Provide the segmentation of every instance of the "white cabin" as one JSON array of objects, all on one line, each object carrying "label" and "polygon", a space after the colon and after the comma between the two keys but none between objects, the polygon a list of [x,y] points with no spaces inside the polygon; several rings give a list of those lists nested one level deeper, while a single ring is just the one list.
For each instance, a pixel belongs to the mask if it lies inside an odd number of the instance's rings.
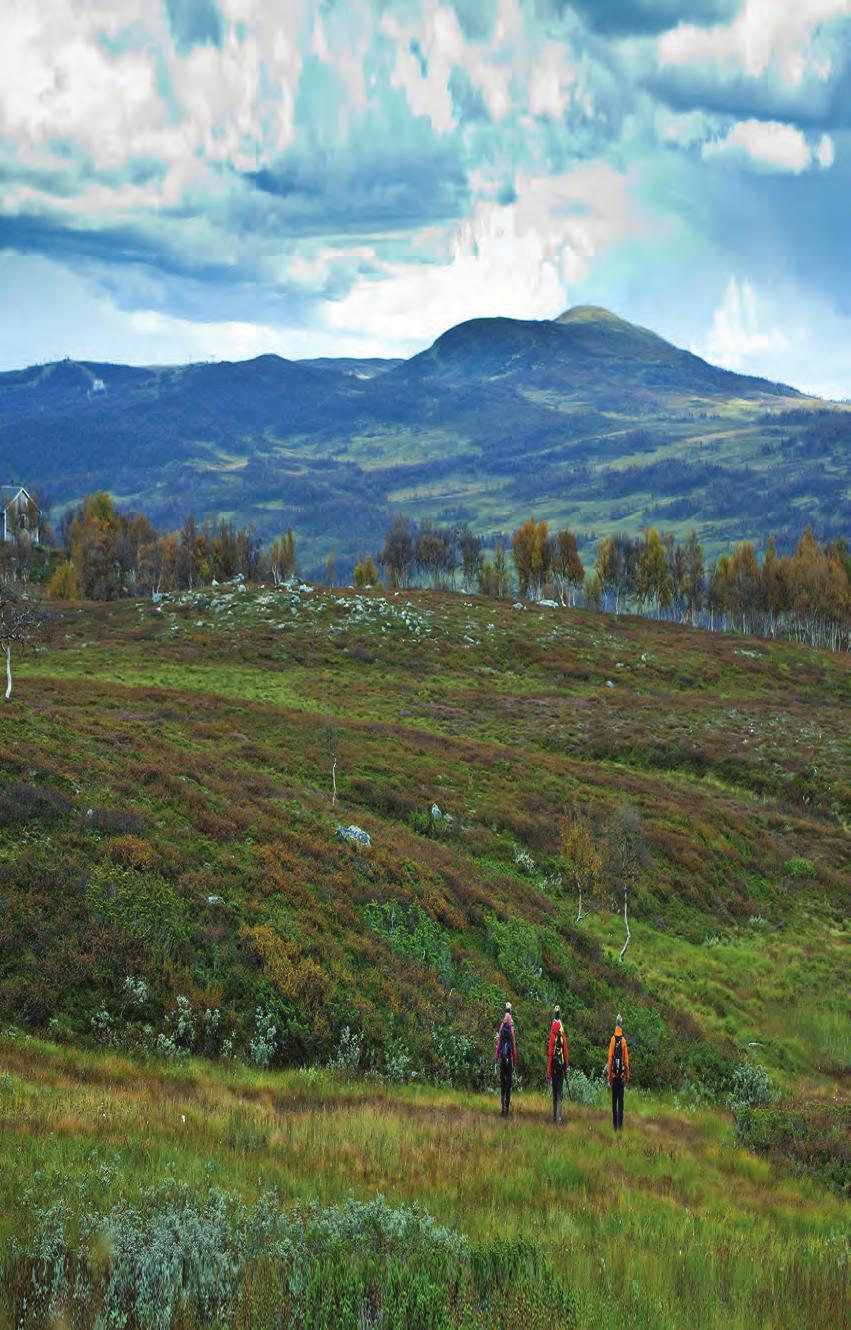
[{"label": "white cabin", "polygon": [[13,485],[0,485],[0,509],[2,513],[2,527],[0,531],[0,538],[6,542],[27,540],[35,544],[39,543],[39,523],[40,509],[24,486]]}]

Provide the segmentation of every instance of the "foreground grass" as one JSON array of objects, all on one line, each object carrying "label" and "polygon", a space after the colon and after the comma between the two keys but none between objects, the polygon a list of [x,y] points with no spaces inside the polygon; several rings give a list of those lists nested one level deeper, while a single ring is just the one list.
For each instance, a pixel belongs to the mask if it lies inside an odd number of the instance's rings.
[{"label": "foreground grass", "polygon": [[[517,1095],[511,1119],[505,1124],[491,1096],[340,1080],[322,1071],[268,1073],[191,1061],[174,1066],[76,1050],[20,1038],[0,1040],[0,1243],[7,1255],[35,1243],[33,1207],[62,1198],[73,1218],[103,1212],[120,1201],[133,1202],[153,1184],[178,1178],[200,1195],[213,1185],[252,1201],[273,1187],[285,1206],[307,1201],[325,1204],[382,1193],[393,1206],[420,1200],[437,1220],[468,1236],[475,1250],[492,1250],[497,1243],[529,1244],[560,1271],[573,1298],[578,1325],[715,1326],[842,1325],[847,1310],[847,1212],[838,1196],[736,1147],[728,1115],[715,1111],[680,1112],[668,1099],[629,1093],[624,1135],[614,1138],[605,1103],[594,1109],[569,1105],[562,1130],[552,1128],[544,1095],[529,1091]],[[7,1305],[15,1281],[6,1279]]]}]

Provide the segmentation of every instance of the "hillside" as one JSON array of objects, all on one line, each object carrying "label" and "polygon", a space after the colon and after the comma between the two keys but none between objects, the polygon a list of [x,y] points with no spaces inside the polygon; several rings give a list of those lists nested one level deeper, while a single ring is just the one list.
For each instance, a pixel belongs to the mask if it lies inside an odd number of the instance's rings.
[{"label": "hillside", "polygon": [[[841,1069],[835,1008],[847,887],[849,659],[787,645],[712,635],[670,625],[443,596],[218,590],[177,600],[63,609],[49,650],[21,664],[13,703],[0,711],[5,758],[0,779],[0,1008],[42,1029],[54,1017],[69,1034],[87,1033],[102,1004],[117,1020],[125,975],[144,976],[151,993],[146,1020],[161,1032],[178,993],[222,1013],[216,1042],[249,1040],[258,1004],[276,1013],[285,1061],[332,1054],[346,1025],[361,1032],[378,1066],[402,1043],[420,1072],[478,1084],[489,1065],[494,1014],[506,993],[523,1006],[525,1024],[540,1024],[557,996],[568,1011],[576,1065],[599,1069],[615,1006],[628,1017],[644,1084],[670,1086],[691,1075],[721,1086],[753,1040],[765,1041],[768,1066],[806,1078]],[[610,892],[605,907],[575,926],[575,891],[560,883],[560,822],[569,810],[587,812],[604,856],[614,817],[626,802],[641,816],[651,857],[630,904],[633,939],[624,967],[616,963],[624,932]],[[371,834],[370,850],[335,838],[335,827],[352,822]],[[332,750],[337,751],[338,806],[330,807]],[[428,824],[433,801],[452,821]]]},{"label": "hillside", "polygon": [[[27,1330],[55,1323],[94,1328],[99,1306],[161,1330],[299,1326],[531,1330],[549,1325],[666,1328],[839,1324],[846,1301],[849,1027],[841,1002],[848,945],[849,657],[625,617],[430,594],[337,593],[296,585],[275,591],[232,586],[151,602],[62,606],[48,648],[18,662],[13,700],[0,714],[0,1316]],[[585,814],[606,867],[606,885],[580,923],[559,840],[564,815]],[[631,944],[622,965],[615,831],[627,806],[638,816],[649,853],[629,898]],[[615,1010],[624,1013],[632,1075],[625,1133],[614,1138],[600,1078]],[[563,1129],[546,1121],[545,1043],[553,1001],[565,1014],[572,1076]],[[500,1120],[493,1091],[493,1034],[506,996],[517,1018],[519,1082],[509,1122]],[[784,1103],[726,1111],[743,1067],[758,1086],[764,1068]],[[352,823],[370,835],[369,847],[334,834]]]},{"label": "hillside", "polygon": [[[149,1310],[129,1325],[185,1330],[213,1325],[231,1330],[356,1330],[380,1324],[393,1330],[544,1330],[554,1322],[568,1330],[748,1330],[843,1325],[847,1309],[847,1204],[843,1198],[735,1146],[727,1113],[629,1091],[626,1132],[614,1139],[604,1106],[568,1105],[562,1130],[552,1130],[543,1095],[531,1088],[516,1097],[513,1120],[502,1122],[495,1098],[424,1087],[355,1082],[331,1072],[266,1073],[237,1066],[139,1064],[121,1056],[87,1053],[0,1034],[0,1266],[0,1322],[25,1330],[45,1330],[50,1293],[76,1313],[75,1328],[91,1330],[106,1285],[115,1311]],[[82,1249],[98,1296],[88,1296],[74,1257]],[[107,1285],[104,1232],[117,1278]]]},{"label": "hillside", "polygon": [[144,368],[65,361],[0,375],[0,449],[8,472],[45,490],[59,507],[99,487],[141,506],[160,524],[178,523],[188,510],[254,520],[264,539],[293,523],[309,568],[320,564],[332,546],[343,564],[378,546],[393,512],[403,509],[414,517],[468,520],[483,534],[512,530],[533,511],[577,531],[587,551],[594,539],[616,528],[636,532],[649,523],[680,533],[696,524],[711,551],[746,537],[795,534],[809,521],[825,536],[840,534],[848,513],[850,411],[802,397],[794,389],[721,370],[604,310],[583,305],[552,321],[472,320],[448,331],[428,350],[406,362],[349,359],[291,362],[270,354],[247,362]]}]

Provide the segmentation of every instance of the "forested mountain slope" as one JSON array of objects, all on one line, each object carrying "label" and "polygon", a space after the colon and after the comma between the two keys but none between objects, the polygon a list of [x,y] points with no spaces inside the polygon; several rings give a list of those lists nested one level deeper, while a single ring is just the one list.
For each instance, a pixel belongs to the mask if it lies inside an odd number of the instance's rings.
[{"label": "forested mountain slope", "polygon": [[413,517],[468,521],[483,534],[512,530],[531,512],[577,531],[584,545],[617,528],[635,533],[648,523],[679,533],[698,525],[710,550],[743,539],[798,533],[809,520],[823,537],[840,534],[848,512],[851,412],[803,397],[791,388],[721,370],[604,310],[585,305],[552,321],[474,320],[447,331],[430,349],[406,362],[346,359],[291,362],[269,354],[250,361],[150,368],[65,361],[0,375],[0,454],[9,477],[45,490],[59,506],[101,487],[143,508],[160,524],[176,524],[189,512],[254,520],[264,539],[293,524],[309,567],[318,566],[331,547],[344,562],[376,548],[393,512],[403,509]]}]

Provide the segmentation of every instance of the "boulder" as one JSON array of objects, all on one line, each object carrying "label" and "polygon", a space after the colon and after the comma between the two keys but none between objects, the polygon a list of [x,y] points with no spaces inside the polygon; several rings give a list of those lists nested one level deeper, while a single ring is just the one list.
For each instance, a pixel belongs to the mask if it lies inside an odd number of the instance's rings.
[{"label": "boulder", "polygon": [[371,837],[367,832],[353,824],[348,826],[339,826],[335,834],[342,839],[369,847],[371,844]]}]

